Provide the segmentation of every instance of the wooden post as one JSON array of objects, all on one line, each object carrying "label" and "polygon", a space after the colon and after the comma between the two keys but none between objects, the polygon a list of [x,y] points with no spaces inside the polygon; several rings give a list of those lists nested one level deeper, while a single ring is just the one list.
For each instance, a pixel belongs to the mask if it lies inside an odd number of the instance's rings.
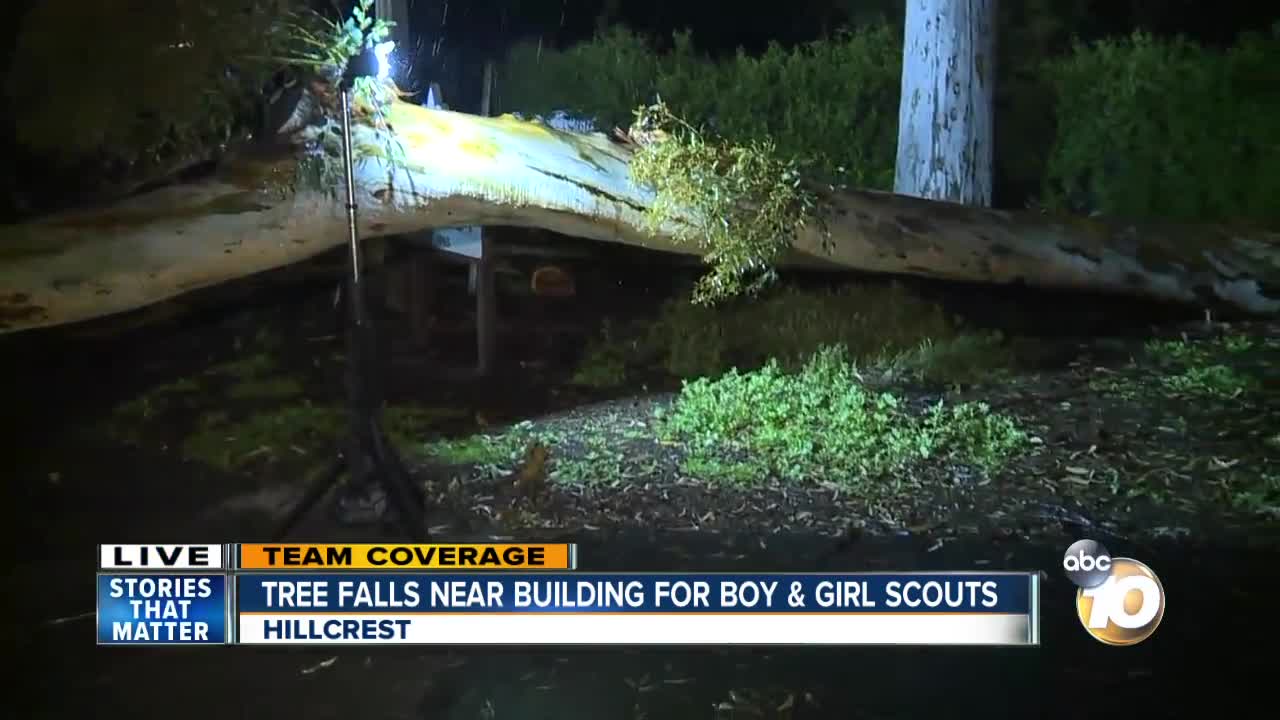
[{"label": "wooden post", "polygon": [[[409,317],[411,344],[419,349],[426,346],[429,338],[431,306],[435,288],[433,260],[433,253],[415,248],[408,253],[403,270],[407,284],[407,313]],[[409,65],[404,61],[410,51],[408,0],[375,0],[375,17],[393,23],[390,38],[396,45],[392,55],[394,63],[393,78],[407,87],[411,79],[400,74]]]},{"label": "wooden post", "polygon": [[494,64],[491,59],[484,64],[482,95],[481,98],[481,115],[488,117],[491,113],[491,98],[494,80]]},{"label": "wooden post", "polygon": [[[474,263],[476,302],[477,353],[477,371],[479,375],[486,376],[492,373],[496,348],[496,328],[497,320],[495,276],[493,257],[489,234],[485,229],[481,227],[481,237],[480,258]],[[490,59],[484,66],[480,114],[489,117],[494,65]]]},{"label": "wooden post", "polygon": [[409,261],[409,289],[410,341],[417,348],[427,347],[431,326],[431,311],[435,292],[434,253],[429,251],[415,248],[411,253]]}]

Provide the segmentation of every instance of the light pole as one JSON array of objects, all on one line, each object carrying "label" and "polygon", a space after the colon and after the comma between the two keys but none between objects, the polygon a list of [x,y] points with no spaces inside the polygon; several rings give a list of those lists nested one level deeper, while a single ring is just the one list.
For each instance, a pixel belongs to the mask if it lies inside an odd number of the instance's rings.
[{"label": "light pole", "polygon": [[377,483],[385,494],[389,506],[382,509],[393,511],[405,535],[412,540],[426,540],[428,536],[424,514],[425,497],[421,489],[414,486],[412,478],[382,427],[381,414],[382,400],[371,391],[370,373],[375,369],[373,357],[376,340],[366,299],[358,231],[351,135],[351,94],[355,81],[362,77],[386,78],[389,72],[389,54],[394,44],[389,42],[370,48],[349,62],[339,87],[342,128],[342,149],[345,174],[345,204],[348,222],[349,260],[346,300],[347,385],[349,421],[348,437],[332,466],[310,486],[279,527],[274,539],[278,541],[286,537],[306,514],[338,485],[345,474],[350,487],[369,490]]}]

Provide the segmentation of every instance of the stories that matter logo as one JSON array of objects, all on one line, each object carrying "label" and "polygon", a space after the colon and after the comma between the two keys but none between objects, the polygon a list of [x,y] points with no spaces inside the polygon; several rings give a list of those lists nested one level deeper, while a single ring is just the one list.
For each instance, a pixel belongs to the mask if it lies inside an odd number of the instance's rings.
[{"label": "stories that matter logo", "polygon": [[1160,580],[1150,568],[1137,560],[1112,557],[1108,550],[1096,541],[1085,539],[1072,544],[1063,557],[1063,568],[1066,575],[1078,587],[1076,605],[1078,616],[1086,631],[1097,640],[1110,645],[1127,646],[1138,644],[1151,636],[1160,624],[1165,610],[1165,596]]}]

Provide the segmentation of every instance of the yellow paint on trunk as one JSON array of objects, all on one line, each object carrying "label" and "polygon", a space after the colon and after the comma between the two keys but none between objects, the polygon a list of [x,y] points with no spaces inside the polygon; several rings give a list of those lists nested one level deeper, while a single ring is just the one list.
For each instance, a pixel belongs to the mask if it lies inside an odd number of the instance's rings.
[{"label": "yellow paint on trunk", "polygon": [[467,154],[479,156],[486,159],[491,159],[496,158],[499,153],[499,149],[495,143],[486,141],[481,141],[472,139],[461,142],[459,146],[462,151]]},{"label": "yellow paint on trunk", "polygon": [[485,123],[494,125],[499,132],[515,132],[526,136],[546,139],[554,136],[553,131],[540,123],[533,121],[520,119],[510,114],[505,114],[496,118],[487,118]]}]

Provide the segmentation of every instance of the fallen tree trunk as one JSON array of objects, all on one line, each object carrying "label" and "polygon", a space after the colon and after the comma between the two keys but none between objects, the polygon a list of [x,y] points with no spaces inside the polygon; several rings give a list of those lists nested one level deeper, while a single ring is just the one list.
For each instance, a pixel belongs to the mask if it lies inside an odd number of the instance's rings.
[{"label": "fallen tree trunk", "polygon": [[[85,320],[140,308],[200,288],[307,259],[346,241],[342,200],[307,178],[305,155],[297,146],[271,153],[245,153],[202,181],[165,187],[100,208],[60,214],[0,229],[0,332],[12,332]],[[785,264],[901,274],[979,282],[1084,289],[1192,303],[1218,303],[1257,314],[1280,312],[1280,233],[1241,233],[1219,228],[1143,227],[965,207],[873,192],[849,191],[833,196],[828,240],[815,230],[802,232]],[[630,150],[601,135],[570,134],[511,117],[485,118],[394,102],[388,116],[406,155],[395,169],[380,160],[381,144],[370,127],[353,127],[360,160],[356,171],[361,232],[367,237],[403,234],[430,228],[467,225],[533,226],[572,236],[687,254],[700,254],[699,248],[676,240],[676,225],[649,233],[643,218],[654,194],[629,180]]]}]

